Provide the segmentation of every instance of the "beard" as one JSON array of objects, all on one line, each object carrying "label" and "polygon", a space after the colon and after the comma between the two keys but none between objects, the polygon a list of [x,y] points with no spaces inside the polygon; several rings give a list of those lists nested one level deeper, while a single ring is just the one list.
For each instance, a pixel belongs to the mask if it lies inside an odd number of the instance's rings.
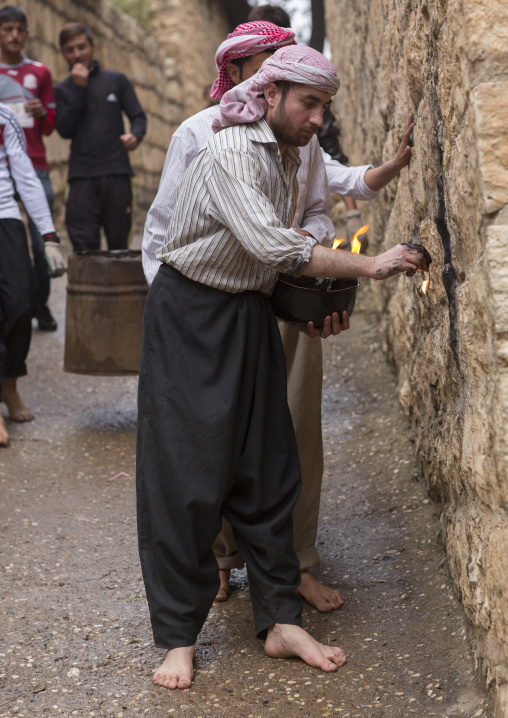
[{"label": "beard", "polygon": [[278,142],[290,146],[303,146],[307,145],[317,131],[317,128],[310,125],[295,127],[291,125],[291,116],[286,113],[285,108],[285,103],[281,102],[275,115],[271,118],[270,122],[271,128]]}]

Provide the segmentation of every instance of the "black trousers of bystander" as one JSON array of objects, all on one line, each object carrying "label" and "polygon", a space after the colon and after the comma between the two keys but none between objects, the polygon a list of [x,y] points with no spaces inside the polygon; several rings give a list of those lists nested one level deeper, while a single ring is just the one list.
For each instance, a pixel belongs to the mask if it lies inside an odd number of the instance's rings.
[{"label": "black trousers of bystander", "polygon": [[31,318],[33,313],[35,298],[35,278],[29,255],[25,228],[21,220],[10,218],[0,220],[0,385],[4,377],[18,377],[26,375],[26,362],[31,340]]},{"label": "black trousers of bystander", "polygon": [[247,564],[256,631],[261,638],[274,622],[301,625],[301,600],[296,591],[299,581],[299,564],[292,545],[292,514],[301,484],[296,442],[287,403],[285,360],[280,335],[269,301],[260,292],[227,293],[192,281],[166,265],[162,265],[151,287],[146,302],[138,400],[137,494],[139,550],[156,646],[168,649],[194,644],[219,587],[217,563],[211,547],[221,528],[221,515],[231,523],[237,544]]},{"label": "black trousers of bystander", "polygon": [[131,177],[127,175],[108,175],[99,177],[76,178],[70,181],[65,220],[67,229],[74,251],[93,250],[100,250],[100,230],[103,226],[109,250],[126,249],[132,221],[132,200]]}]

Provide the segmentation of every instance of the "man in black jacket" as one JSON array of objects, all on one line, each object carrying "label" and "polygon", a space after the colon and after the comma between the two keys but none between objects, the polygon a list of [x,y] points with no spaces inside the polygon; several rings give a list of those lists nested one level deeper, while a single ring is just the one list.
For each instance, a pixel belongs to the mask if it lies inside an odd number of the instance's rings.
[{"label": "man in black jacket", "polygon": [[[68,180],[70,185],[66,211],[66,225],[74,250],[100,249],[100,229],[102,225],[110,249],[126,249],[131,225],[132,195],[130,178],[133,174],[127,153],[135,150],[146,132],[146,117],[128,78],[122,73],[103,70],[94,58],[95,44],[90,28],[80,23],[68,23],[60,32],[60,45],[62,53],[70,68],[70,76],[55,87],[56,108],[56,128],[61,136],[72,140]],[[131,132],[125,133],[122,110],[131,122]]]}]

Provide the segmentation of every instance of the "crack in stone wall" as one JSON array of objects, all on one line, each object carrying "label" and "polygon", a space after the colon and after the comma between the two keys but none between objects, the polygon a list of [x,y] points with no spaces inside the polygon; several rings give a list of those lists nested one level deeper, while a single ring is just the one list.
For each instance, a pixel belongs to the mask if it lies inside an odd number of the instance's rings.
[{"label": "crack in stone wall", "polygon": [[421,277],[399,277],[373,286],[385,351],[397,374],[400,400],[413,426],[416,450],[430,494],[441,506],[442,536],[455,585],[471,623],[471,644],[475,658],[494,694],[498,718],[508,715],[508,483],[508,446],[505,438],[508,419],[508,169],[508,6],[504,0],[326,0],[328,40],[342,83],[334,106],[342,126],[344,148],[353,164],[380,163],[394,156],[409,112],[415,113],[414,149],[409,167],[365,208],[371,228],[369,235],[373,252],[379,252],[401,241],[422,241],[433,257],[429,295],[420,293]]}]

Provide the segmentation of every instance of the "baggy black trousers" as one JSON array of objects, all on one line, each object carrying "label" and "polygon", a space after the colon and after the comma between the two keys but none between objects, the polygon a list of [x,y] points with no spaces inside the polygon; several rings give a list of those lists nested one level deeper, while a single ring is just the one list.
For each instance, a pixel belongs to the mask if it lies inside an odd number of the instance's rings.
[{"label": "baggy black trousers", "polygon": [[292,514],[301,483],[296,442],[287,403],[285,360],[278,327],[268,300],[260,292],[228,293],[191,281],[166,265],[162,265],[151,287],[146,303],[138,398],[137,497],[139,551],[156,646],[168,649],[194,644],[219,588],[218,567],[211,547],[221,528],[221,515],[230,522],[247,567],[257,635],[263,637],[267,628],[277,622],[301,626],[301,600],[296,591],[300,579],[298,561],[292,546]]},{"label": "baggy black trousers", "polygon": [[127,175],[107,175],[107,176],[76,178],[70,181],[65,220],[67,229],[74,251],[95,250],[100,249],[100,230],[103,226],[109,250],[127,249],[128,239],[131,227],[132,215],[132,198],[131,177]]},{"label": "baggy black trousers", "polygon": [[26,375],[26,362],[31,340],[31,318],[33,313],[35,298],[35,277],[29,255],[25,228],[21,220],[10,218],[0,219],[0,390],[4,377],[20,377]]}]

